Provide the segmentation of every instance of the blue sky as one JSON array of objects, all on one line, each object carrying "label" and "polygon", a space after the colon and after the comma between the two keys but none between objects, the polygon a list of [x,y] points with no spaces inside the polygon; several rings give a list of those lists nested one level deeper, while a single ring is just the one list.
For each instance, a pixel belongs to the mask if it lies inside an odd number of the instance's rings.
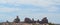
[{"label": "blue sky", "polygon": [[33,17],[35,20],[39,19],[40,20],[45,17],[47,17],[49,21],[49,22],[56,23],[60,23],[60,0],[0,0],[0,22],[5,22],[7,20],[11,22],[17,17],[15,16],[19,16],[20,20],[23,21],[25,17],[28,17],[32,19]]}]

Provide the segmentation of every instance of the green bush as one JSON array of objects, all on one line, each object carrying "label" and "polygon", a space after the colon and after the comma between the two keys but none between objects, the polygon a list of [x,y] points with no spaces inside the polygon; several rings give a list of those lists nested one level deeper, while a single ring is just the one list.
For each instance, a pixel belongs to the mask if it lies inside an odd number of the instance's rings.
[{"label": "green bush", "polygon": [[54,25],[56,24],[49,23],[49,25]]}]

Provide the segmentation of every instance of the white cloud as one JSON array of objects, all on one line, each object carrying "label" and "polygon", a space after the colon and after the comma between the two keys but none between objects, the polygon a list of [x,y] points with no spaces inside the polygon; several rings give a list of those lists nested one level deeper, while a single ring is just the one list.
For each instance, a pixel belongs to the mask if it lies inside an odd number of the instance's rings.
[{"label": "white cloud", "polygon": [[[16,6],[19,6],[19,4],[31,4],[36,6],[41,6],[44,7],[45,9],[47,9],[48,12],[54,12],[57,11],[58,9],[57,7],[53,7],[52,5],[60,5],[60,0],[0,0],[0,3],[4,3],[4,4],[11,4]],[[9,8],[9,10],[6,8],[5,10],[2,11],[7,11],[8,10],[8,12],[10,12],[14,10],[16,11],[16,9],[12,8],[11,9]],[[46,8],[47,6],[48,8]],[[6,9],[7,9],[7,10]],[[33,11],[34,11],[34,10]]]},{"label": "white cloud", "polygon": [[5,3],[16,4],[29,4],[38,5],[41,6],[39,5],[43,6],[47,6],[53,4],[54,4],[60,0],[0,0],[1,3]]},{"label": "white cloud", "polygon": [[0,8],[0,12],[10,12],[19,11],[19,9],[17,8]]},{"label": "white cloud", "polygon": [[59,8],[57,7],[52,6],[47,8],[46,8],[48,12],[57,12]]},{"label": "white cloud", "polygon": [[55,7],[51,7],[49,6],[56,5],[60,5],[60,0],[0,0],[0,3],[9,4],[10,4],[14,5],[19,6],[19,4],[31,4],[37,6],[48,7],[49,7],[48,10],[48,11],[52,12],[50,11],[56,11],[58,9]]}]

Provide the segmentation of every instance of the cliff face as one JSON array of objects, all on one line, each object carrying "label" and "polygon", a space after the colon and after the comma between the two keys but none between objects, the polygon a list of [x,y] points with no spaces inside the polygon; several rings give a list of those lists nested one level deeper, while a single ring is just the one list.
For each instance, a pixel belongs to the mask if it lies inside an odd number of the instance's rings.
[{"label": "cliff face", "polygon": [[19,23],[20,21],[19,17],[17,16],[16,20],[15,18],[14,21],[15,23]]},{"label": "cliff face", "polygon": [[48,23],[48,21],[47,17],[44,17],[41,22],[44,23]]},{"label": "cliff face", "polygon": [[8,22],[8,21],[2,24],[5,25],[37,25],[35,24],[40,25],[49,25],[48,22],[48,21],[47,17],[44,17],[40,22],[39,20],[35,21],[33,18],[32,20],[29,18],[25,18],[25,19],[22,23],[20,20],[18,16],[17,16],[12,23]]}]

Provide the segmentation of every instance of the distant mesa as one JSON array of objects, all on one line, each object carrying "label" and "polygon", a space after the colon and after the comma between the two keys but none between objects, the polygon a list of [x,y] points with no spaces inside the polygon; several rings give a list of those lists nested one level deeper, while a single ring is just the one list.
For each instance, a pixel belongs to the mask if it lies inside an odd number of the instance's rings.
[{"label": "distant mesa", "polygon": [[20,21],[19,17],[17,16],[16,20],[15,18],[14,21],[15,23],[19,23]]},{"label": "distant mesa", "polygon": [[27,23],[31,23],[32,22],[30,18],[25,18],[24,22]]},{"label": "distant mesa", "polygon": [[[48,21],[47,17],[45,17],[40,21],[39,22],[39,18],[36,22],[32,17],[32,21],[30,18],[26,18],[24,19],[24,23],[39,23],[43,24],[44,23],[48,23]],[[14,19],[15,24],[16,23],[20,23],[20,20],[18,16]]]},{"label": "distant mesa", "polygon": [[47,17],[46,17],[42,19],[42,23],[48,23],[48,21]]},{"label": "distant mesa", "polygon": [[10,25],[8,24],[15,25],[32,25],[30,24],[35,25],[33,24],[37,25],[35,24],[42,25],[49,25],[48,22],[48,21],[47,17],[44,17],[40,22],[39,18],[36,22],[32,17],[32,19],[28,18],[25,18],[23,22],[21,22],[19,16],[16,16],[16,17],[12,23],[8,23],[10,22],[8,20],[5,24],[4,22],[3,25]]}]

